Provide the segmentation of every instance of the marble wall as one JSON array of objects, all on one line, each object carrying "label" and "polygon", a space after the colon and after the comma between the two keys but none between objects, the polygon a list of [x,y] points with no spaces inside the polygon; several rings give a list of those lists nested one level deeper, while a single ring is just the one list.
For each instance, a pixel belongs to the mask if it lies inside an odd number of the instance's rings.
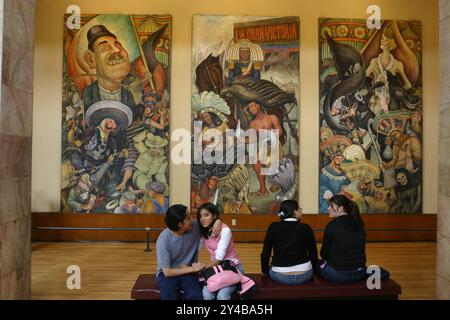
[{"label": "marble wall", "polygon": [[441,79],[440,124],[439,153],[439,187],[438,222],[437,249],[437,277],[436,281],[437,291],[437,297],[440,299],[450,299],[450,89],[450,0],[440,0],[440,65]]},{"label": "marble wall", "polygon": [[35,0],[0,0],[0,51],[2,55],[1,71],[0,116],[0,300],[7,299],[29,299],[31,292],[31,179],[32,121],[34,38]]}]

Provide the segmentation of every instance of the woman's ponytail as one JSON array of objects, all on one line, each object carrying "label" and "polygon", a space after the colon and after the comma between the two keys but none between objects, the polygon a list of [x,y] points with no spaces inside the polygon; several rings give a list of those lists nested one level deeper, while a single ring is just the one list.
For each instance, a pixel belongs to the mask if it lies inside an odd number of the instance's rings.
[{"label": "woman's ponytail", "polygon": [[359,208],[357,204],[345,196],[341,194],[339,194],[334,196],[329,200],[334,203],[338,206],[342,206],[344,211],[350,216],[354,219],[353,220],[361,222],[362,226],[364,223],[361,217]]},{"label": "woman's ponytail", "polygon": [[362,225],[364,225],[364,223],[362,219],[358,205],[354,202],[350,200],[349,201],[350,209],[348,213],[355,221],[357,221],[361,222]]}]

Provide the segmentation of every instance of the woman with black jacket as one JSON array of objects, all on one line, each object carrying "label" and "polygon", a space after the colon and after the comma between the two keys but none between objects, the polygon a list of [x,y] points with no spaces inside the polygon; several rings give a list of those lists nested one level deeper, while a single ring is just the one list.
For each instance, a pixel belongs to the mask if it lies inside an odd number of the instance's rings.
[{"label": "woman with black jacket", "polygon": [[[311,227],[307,224],[300,222],[301,212],[297,202],[292,200],[282,201],[279,214],[281,221],[272,223],[267,230],[261,255],[261,268],[263,274],[269,274],[270,278],[279,283],[295,285],[309,281],[313,276],[313,268],[317,265],[318,259],[315,237]],[[271,267],[269,265],[272,248],[274,253]]]},{"label": "woman with black jacket", "polygon": [[328,213],[332,220],[327,225],[324,233],[323,242],[320,254],[324,262],[320,268],[320,273],[322,277],[329,281],[343,283],[361,281],[366,275],[366,265],[365,243],[366,233],[364,228],[364,224],[361,218],[358,207],[356,204],[343,195],[335,195],[329,201]]}]

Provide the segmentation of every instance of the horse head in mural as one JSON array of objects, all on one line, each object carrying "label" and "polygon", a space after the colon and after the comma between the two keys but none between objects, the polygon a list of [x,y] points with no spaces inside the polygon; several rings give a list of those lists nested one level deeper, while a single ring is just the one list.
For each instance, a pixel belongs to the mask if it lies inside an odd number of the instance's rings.
[{"label": "horse head in mural", "polygon": [[220,93],[224,86],[223,76],[223,72],[222,68],[220,64],[220,60],[219,56],[214,56],[211,54],[197,66],[196,71],[196,77],[195,84],[199,92],[208,91],[212,91],[220,95]]}]

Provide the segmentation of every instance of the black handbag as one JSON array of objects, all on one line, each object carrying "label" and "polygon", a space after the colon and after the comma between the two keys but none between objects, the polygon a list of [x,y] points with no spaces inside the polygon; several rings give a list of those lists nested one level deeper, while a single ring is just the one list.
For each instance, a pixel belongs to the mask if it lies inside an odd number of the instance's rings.
[{"label": "black handbag", "polygon": [[236,268],[231,264],[229,260],[223,260],[220,264],[200,271],[200,275],[204,280],[206,286],[209,292],[215,292],[225,287],[239,284],[241,280],[241,276],[238,272]]},{"label": "black handbag", "polygon": [[[216,272],[214,269],[214,267],[211,267],[203,269],[199,272],[199,275],[205,279],[206,282],[211,276],[212,276],[216,274]],[[223,260],[220,264],[220,265],[224,271],[228,270],[233,272],[238,273],[237,269],[236,268],[230,261],[231,260]]]}]

